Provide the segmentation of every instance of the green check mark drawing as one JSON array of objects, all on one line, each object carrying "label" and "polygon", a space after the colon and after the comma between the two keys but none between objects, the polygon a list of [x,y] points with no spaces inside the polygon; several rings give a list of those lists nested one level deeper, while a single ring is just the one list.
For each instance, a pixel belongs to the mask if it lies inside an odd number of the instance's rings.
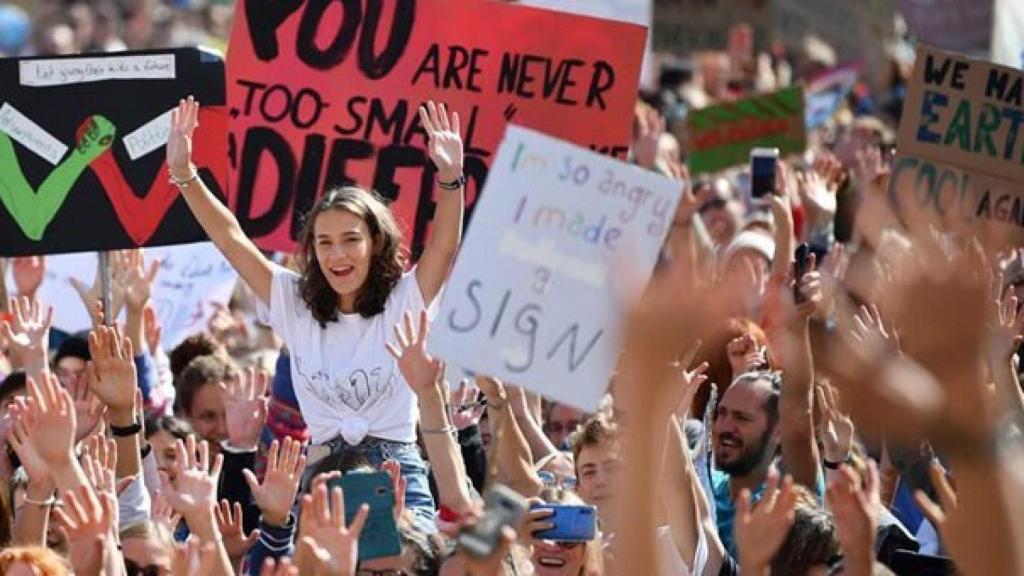
[{"label": "green check mark drawing", "polygon": [[76,132],[77,146],[44,180],[37,191],[33,189],[24,176],[12,142],[6,133],[0,131],[0,200],[27,237],[34,241],[40,241],[49,225],[67,198],[72,187],[89,164],[112,146],[116,130],[115,126],[103,116],[95,115],[87,119]]}]

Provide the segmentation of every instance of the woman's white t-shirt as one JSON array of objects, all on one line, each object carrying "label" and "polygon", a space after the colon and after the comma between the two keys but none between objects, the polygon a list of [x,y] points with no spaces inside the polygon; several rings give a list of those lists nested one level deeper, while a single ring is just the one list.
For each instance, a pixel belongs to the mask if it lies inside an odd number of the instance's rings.
[{"label": "woman's white t-shirt", "polygon": [[393,327],[400,322],[406,309],[417,314],[425,305],[413,270],[403,275],[387,299],[382,313],[366,319],[358,314],[339,314],[337,322],[329,322],[322,329],[298,292],[299,275],[281,267],[274,268],[269,311],[270,324],[285,342],[290,352],[292,381],[301,412],[315,443],[322,443],[341,435],[348,444],[356,445],[368,436],[403,442],[414,442],[418,411],[416,399],[397,367],[397,362],[385,349],[385,342],[394,340]]}]

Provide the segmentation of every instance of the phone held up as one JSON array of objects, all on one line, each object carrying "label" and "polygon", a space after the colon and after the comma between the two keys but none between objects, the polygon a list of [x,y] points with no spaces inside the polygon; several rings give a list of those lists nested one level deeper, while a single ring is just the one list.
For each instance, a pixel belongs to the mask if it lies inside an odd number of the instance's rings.
[{"label": "phone held up", "polygon": [[553,515],[544,520],[554,525],[550,529],[534,532],[533,536],[538,539],[560,542],[585,542],[595,538],[597,525],[597,517],[596,508],[592,506],[580,505],[550,504],[539,504],[531,507],[549,509],[553,511]]},{"label": "phone held up", "polygon": [[493,554],[498,547],[501,537],[502,529],[506,526],[514,526],[518,524],[527,510],[528,505],[526,499],[514,491],[502,485],[496,485],[486,494],[484,513],[483,517],[474,525],[465,529],[458,535],[457,542],[459,548],[475,558],[485,558]]},{"label": "phone held up", "polygon": [[775,192],[776,186],[776,176],[780,152],[778,148],[759,148],[752,149],[750,156],[751,168],[751,197],[754,204],[762,204],[765,197]]},{"label": "phone held up", "polygon": [[401,551],[401,542],[394,515],[395,494],[390,476],[384,470],[375,472],[351,472],[330,482],[328,487],[340,486],[344,492],[345,518],[346,526],[351,523],[362,504],[368,504],[369,514],[359,539],[358,557],[360,561],[399,555]]},{"label": "phone held up", "polygon": [[808,243],[801,243],[796,249],[794,255],[794,302],[798,304],[802,303],[806,301],[806,297],[800,289],[801,278],[808,272],[808,259],[811,252]]}]

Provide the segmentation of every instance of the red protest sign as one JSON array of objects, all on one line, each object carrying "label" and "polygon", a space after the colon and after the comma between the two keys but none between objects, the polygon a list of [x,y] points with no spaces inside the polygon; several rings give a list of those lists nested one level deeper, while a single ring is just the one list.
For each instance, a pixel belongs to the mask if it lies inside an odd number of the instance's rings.
[{"label": "red protest sign", "polygon": [[232,182],[230,204],[246,231],[263,249],[292,250],[303,215],[328,186],[355,183],[373,188],[392,202],[392,208],[409,229],[408,241],[415,254],[423,244],[434,207],[434,172],[424,152],[425,138],[415,109],[428,99],[445,103],[463,119],[469,201],[482,188],[493,155],[509,121],[622,158],[626,154],[646,35],[644,27],[485,0],[313,0],[282,2],[239,0],[228,59],[228,97],[231,114]]}]

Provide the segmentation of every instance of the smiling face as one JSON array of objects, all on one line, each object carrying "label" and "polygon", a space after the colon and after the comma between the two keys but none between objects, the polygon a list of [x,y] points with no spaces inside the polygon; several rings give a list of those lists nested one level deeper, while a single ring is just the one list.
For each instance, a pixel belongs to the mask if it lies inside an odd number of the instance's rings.
[{"label": "smiling face", "polygon": [[333,209],[318,214],[314,226],[314,244],[317,262],[330,287],[339,295],[339,301],[342,312],[350,313],[354,311],[355,300],[369,273],[373,248],[373,240],[366,222],[358,216],[345,210]]},{"label": "smiling face", "polygon": [[733,476],[744,476],[762,465],[766,465],[774,452],[775,444],[773,436],[774,428],[767,412],[766,405],[771,385],[768,381],[761,379],[756,380],[739,380],[728,388],[717,408],[713,426],[715,463],[719,469]]},{"label": "smiling face", "polygon": [[557,543],[545,540],[537,542],[533,547],[532,560],[535,572],[539,576],[577,576],[582,573],[582,569],[586,559],[586,544],[581,542],[561,542]]},{"label": "smiling face", "polygon": [[175,448],[176,438],[166,431],[161,430],[149,436],[148,441],[152,447],[153,453],[157,463],[157,469],[168,474],[169,479],[173,482],[176,478],[175,468],[174,465],[177,461],[177,453]]}]

